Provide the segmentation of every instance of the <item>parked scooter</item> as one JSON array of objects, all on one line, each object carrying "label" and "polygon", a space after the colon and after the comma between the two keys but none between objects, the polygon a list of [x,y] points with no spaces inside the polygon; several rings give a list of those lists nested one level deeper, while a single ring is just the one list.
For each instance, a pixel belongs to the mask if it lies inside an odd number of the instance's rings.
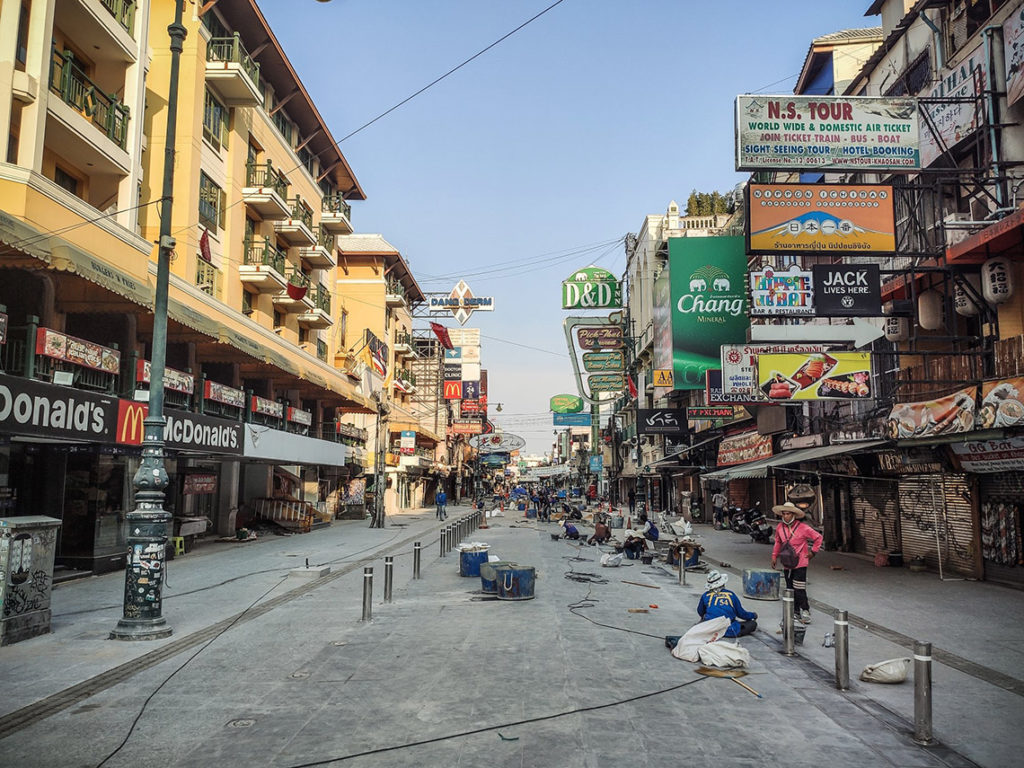
[{"label": "parked scooter", "polygon": [[766,544],[770,544],[773,533],[773,529],[767,518],[760,508],[760,502],[757,502],[754,509],[751,512],[749,523],[751,529],[750,534],[753,542]]},{"label": "parked scooter", "polygon": [[734,533],[745,534],[750,533],[751,529],[749,521],[750,510],[744,510],[738,507],[732,507],[729,512],[729,527]]}]

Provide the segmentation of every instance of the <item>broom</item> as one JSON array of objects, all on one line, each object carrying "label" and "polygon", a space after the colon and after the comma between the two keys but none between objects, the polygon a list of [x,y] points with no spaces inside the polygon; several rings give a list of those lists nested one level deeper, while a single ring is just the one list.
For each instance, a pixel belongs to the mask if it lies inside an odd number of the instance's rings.
[{"label": "broom", "polygon": [[763,698],[763,696],[752,688],[738,679],[749,674],[745,671],[740,669],[719,669],[702,666],[697,669],[697,673],[705,676],[730,679],[758,698]]}]

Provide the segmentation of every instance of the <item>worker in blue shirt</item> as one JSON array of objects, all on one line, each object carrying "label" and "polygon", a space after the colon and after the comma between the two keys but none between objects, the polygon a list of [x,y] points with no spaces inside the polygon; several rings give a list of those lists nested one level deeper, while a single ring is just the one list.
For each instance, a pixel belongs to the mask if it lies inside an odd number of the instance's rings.
[{"label": "worker in blue shirt", "polygon": [[733,592],[724,588],[728,579],[728,575],[714,569],[707,575],[706,590],[700,599],[697,611],[703,621],[723,616],[729,619],[731,623],[725,634],[726,637],[739,637],[752,634],[757,628],[757,614],[744,610],[738,596]]},{"label": "worker in blue shirt", "polygon": [[436,511],[437,520],[442,520],[446,519],[446,510],[447,498],[446,494],[442,489],[435,495]]}]

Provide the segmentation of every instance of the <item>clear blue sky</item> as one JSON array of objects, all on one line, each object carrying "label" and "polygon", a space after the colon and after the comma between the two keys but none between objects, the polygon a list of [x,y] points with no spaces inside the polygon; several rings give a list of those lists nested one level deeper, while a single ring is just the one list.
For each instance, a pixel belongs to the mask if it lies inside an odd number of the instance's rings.
[{"label": "clear blue sky", "polygon": [[[429,90],[340,145],[368,197],[352,206],[356,232],[380,232],[404,254],[424,291],[449,291],[463,275],[476,295],[495,296],[495,312],[475,314],[466,326],[482,328],[482,366],[489,370],[491,415],[504,429],[528,439],[527,452],[542,453],[551,449],[552,429],[547,400],[554,394],[576,391],[561,325],[560,282],[575,269],[593,262],[621,275],[625,262],[623,248],[611,243],[640,228],[646,214],[662,214],[672,198],[684,205],[690,191],[728,191],[745,177],[733,170],[733,99],[739,92],[791,93],[812,38],[845,29],[878,26],[880,17],[863,17],[870,0],[715,0],[567,0]],[[368,122],[551,5],[552,0],[302,0],[258,0],[261,8],[337,141]]]}]

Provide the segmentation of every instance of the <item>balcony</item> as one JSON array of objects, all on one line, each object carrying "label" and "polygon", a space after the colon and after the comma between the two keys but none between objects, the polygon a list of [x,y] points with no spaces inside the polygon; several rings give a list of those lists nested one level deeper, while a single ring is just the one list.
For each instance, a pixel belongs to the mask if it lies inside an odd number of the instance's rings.
[{"label": "balcony", "polygon": [[[325,286],[318,284],[309,293],[313,302],[313,308],[298,315],[296,319],[300,325],[312,329],[322,329],[330,327],[333,323],[331,312],[331,293]],[[326,348],[321,359],[326,360]]]},{"label": "balcony", "polygon": [[268,238],[264,238],[262,244],[246,239],[244,246],[244,261],[239,267],[239,277],[245,287],[259,293],[275,293],[285,289],[286,284],[285,269],[286,260],[283,254],[274,247]]},{"label": "balcony", "polygon": [[128,106],[120,102],[115,95],[108,95],[75,64],[71,51],[60,52],[53,48],[51,57],[50,90],[120,149],[125,150],[130,114]]},{"label": "balcony", "polygon": [[353,228],[351,224],[351,209],[349,204],[345,201],[340,193],[323,197],[321,205],[321,225],[332,233],[339,234],[349,234],[353,232]]},{"label": "balcony", "polygon": [[394,382],[397,389],[408,394],[413,394],[416,390],[416,375],[407,370],[402,369],[397,372]]},{"label": "balcony", "polygon": [[251,58],[242,44],[239,36],[236,32],[232,37],[212,38],[207,45],[206,82],[228,106],[258,106],[264,102],[260,83],[260,65]]},{"label": "balcony", "polygon": [[408,333],[399,333],[395,335],[394,348],[394,352],[397,357],[405,357],[416,358],[418,356],[413,345],[412,335]]},{"label": "balcony", "polygon": [[287,219],[292,211],[287,201],[288,183],[284,175],[273,167],[271,161],[264,163],[248,163],[246,169],[246,184],[242,191],[243,202],[264,220],[273,221]]},{"label": "balcony", "polygon": [[272,301],[276,310],[292,313],[298,312],[305,313],[314,307],[309,277],[294,267],[289,270],[288,283],[284,286],[285,290],[274,295]]},{"label": "balcony", "polygon": [[335,266],[334,254],[335,248],[335,235],[329,232],[321,225],[317,243],[311,247],[300,249],[300,258],[310,267],[316,269],[329,269]]},{"label": "balcony", "polygon": [[402,307],[407,306],[407,301],[405,295],[405,288],[400,282],[389,280],[387,282],[385,300],[386,306],[391,307]]},{"label": "balcony", "polygon": [[100,0],[101,4],[124,30],[134,37],[134,24],[136,8],[136,0]]},{"label": "balcony", "polygon": [[296,247],[308,248],[318,244],[318,239],[313,232],[313,217],[312,212],[305,204],[300,197],[295,197],[290,203],[289,217],[275,222],[275,232],[291,246]]}]

